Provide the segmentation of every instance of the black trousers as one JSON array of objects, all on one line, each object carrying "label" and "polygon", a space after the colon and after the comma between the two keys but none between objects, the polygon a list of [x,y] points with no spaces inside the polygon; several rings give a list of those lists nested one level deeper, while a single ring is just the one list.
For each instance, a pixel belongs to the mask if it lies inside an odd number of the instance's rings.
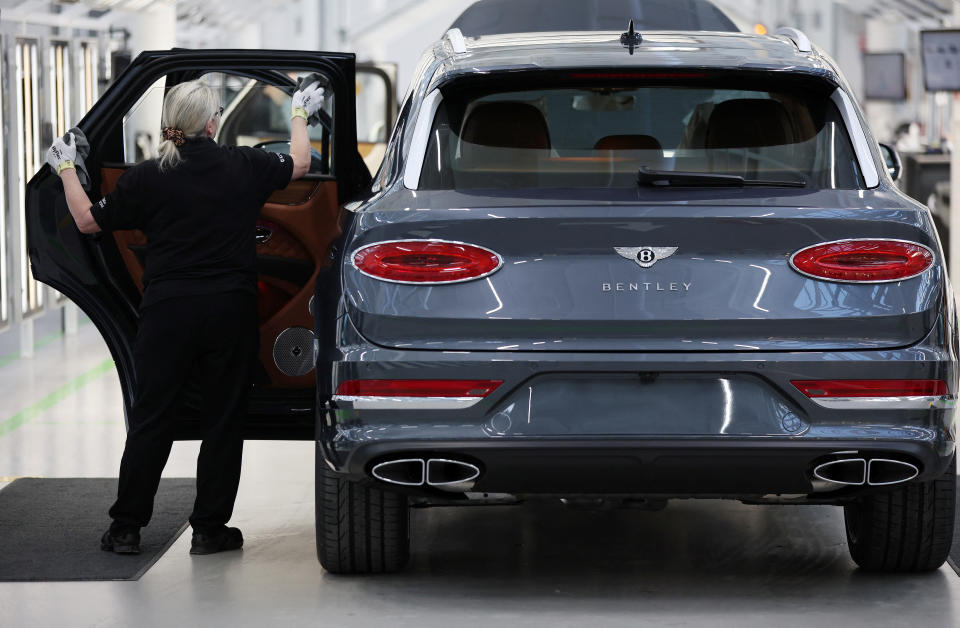
[{"label": "black trousers", "polygon": [[142,309],[140,325],[134,348],[134,360],[137,376],[135,394],[119,476],[118,499],[109,511],[114,531],[143,527],[149,522],[162,471],[171,452],[173,427],[181,412],[186,377],[199,373],[203,402],[204,436],[197,462],[197,495],[190,521],[195,530],[214,530],[228,522],[232,514],[240,477],[247,394],[258,347],[257,297],[251,293],[229,292],[167,299]]}]

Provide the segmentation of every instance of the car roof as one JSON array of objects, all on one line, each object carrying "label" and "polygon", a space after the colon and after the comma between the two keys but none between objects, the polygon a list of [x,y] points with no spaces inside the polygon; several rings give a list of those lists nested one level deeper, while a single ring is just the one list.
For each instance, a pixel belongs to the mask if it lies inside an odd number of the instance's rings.
[{"label": "car roof", "polygon": [[520,33],[464,38],[458,31],[452,31],[433,49],[439,66],[432,83],[452,73],[491,71],[518,68],[651,67],[684,67],[783,70],[819,74],[840,75],[829,58],[815,48],[810,52],[802,52],[793,40],[785,36],[765,36],[743,33],[721,32],[658,31],[642,33],[643,41],[632,54],[620,43],[621,32],[554,32]]},{"label": "car roof", "polygon": [[708,0],[521,0],[478,0],[461,14],[451,26],[469,37],[518,32],[572,31],[606,31],[625,27],[628,18],[633,18],[637,28],[643,30],[701,30],[738,32],[738,28],[721,10]]}]

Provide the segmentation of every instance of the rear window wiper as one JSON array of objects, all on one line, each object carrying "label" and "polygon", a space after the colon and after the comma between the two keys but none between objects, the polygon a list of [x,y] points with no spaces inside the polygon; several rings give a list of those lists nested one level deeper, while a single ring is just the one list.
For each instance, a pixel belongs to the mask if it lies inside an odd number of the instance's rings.
[{"label": "rear window wiper", "polygon": [[773,180],[745,179],[743,176],[692,172],[653,170],[642,168],[638,171],[637,180],[638,185],[652,187],[806,187],[807,183],[803,180],[789,180],[783,181]]}]

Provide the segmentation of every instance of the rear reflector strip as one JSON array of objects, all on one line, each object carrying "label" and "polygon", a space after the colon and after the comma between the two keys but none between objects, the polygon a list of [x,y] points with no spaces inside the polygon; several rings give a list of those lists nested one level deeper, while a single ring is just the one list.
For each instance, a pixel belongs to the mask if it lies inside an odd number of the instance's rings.
[{"label": "rear reflector strip", "polygon": [[335,394],[342,395],[367,396],[408,397],[474,397],[481,398],[487,396],[502,384],[502,380],[376,380],[349,380],[340,383]]},{"label": "rear reflector strip", "polygon": [[946,383],[941,380],[797,380],[790,382],[814,402],[825,408],[850,410],[939,409],[954,407],[956,396],[949,394]]},{"label": "rear reflector strip", "polygon": [[399,409],[436,410],[459,409],[470,407],[478,403],[502,384],[502,380],[351,380],[340,383],[333,399],[337,402],[350,402],[355,409]]},{"label": "rear reflector strip", "polygon": [[893,397],[916,396],[939,396],[948,394],[946,383],[941,380],[892,380],[795,380],[791,383],[809,397]]},{"label": "rear reflector strip", "polygon": [[355,410],[460,410],[474,406],[481,401],[482,397],[396,397],[333,395],[333,401],[339,404],[350,403]]}]

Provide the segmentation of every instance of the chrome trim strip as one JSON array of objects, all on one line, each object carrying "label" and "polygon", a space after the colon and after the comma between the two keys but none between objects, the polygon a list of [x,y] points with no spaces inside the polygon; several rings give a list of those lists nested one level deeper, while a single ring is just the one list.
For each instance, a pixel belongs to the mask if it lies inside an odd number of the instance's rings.
[{"label": "chrome trim strip", "polygon": [[[373,467],[370,472],[372,476],[381,481],[392,484],[406,486],[419,486],[424,484],[426,476],[426,468],[422,459],[399,459],[386,461],[378,464]],[[419,463],[421,472],[421,476],[419,482],[402,482],[383,477],[377,474],[378,469],[382,467],[400,463]]]},{"label": "chrome trim strip", "polygon": [[[865,459],[860,458],[854,459],[846,459],[836,460],[821,464],[814,469],[813,474],[816,478],[828,483],[835,484],[859,486],[865,484],[867,480],[867,463]],[[820,475],[821,469],[838,464],[848,464],[851,463],[858,463],[862,465],[863,469],[863,475],[861,481],[857,482],[845,482],[827,478]]]},{"label": "chrome trim strip", "polygon": [[840,410],[901,410],[914,409],[918,410],[937,409],[947,409],[955,407],[956,395],[944,395],[942,396],[917,396],[895,397],[836,397],[832,398],[820,397],[811,397],[810,400],[824,408]]},{"label": "chrome trim strip", "polygon": [[[837,240],[819,243],[808,246],[801,249],[792,254],[789,259],[789,265],[795,271],[803,275],[814,279],[836,283],[863,284],[870,284],[891,283],[905,281],[919,276],[926,272],[936,264],[937,260],[936,253],[929,247],[920,243],[907,240],[891,238],[846,238],[848,239]],[[846,242],[859,242],[862,241],[879,241],[896,242],[913,245],[927,250],[931,255],[933,259],[931,266],[915,274],[896,279],[880,280],[845,280],[822,277],[808,273],[799,269],[794,262],[796,256],[805,251],[811,248],[833,244],[838,244]]]},{"label": "chrome trim strip", "polygon": [[790,27],[780,27],[775,33],[776,36],[785,36],[792,40],[799,52],[809,53],[812,52],[812,45],[809,39],[804,32],[798,29]]},{"label": "chrome trim strip", "polygon": [[[869,485],[874,486],[883,486],[902,483],[916,478],[919,474],[919,468],[915,465],[904,461],[889,459],[878,458],[869,460],[867,475]],[[874,462],[890,463],[911,468],[914,474],[909,477],[891,482],[875,482],[870,479]]]},{"label": "chrome trim strip", "polygon": [[[501,255],[489,248],[474,244],[463,242],[438,239],[402,239],[375,242],[358,248],[349,255],[349,261],[351,266],[360,273],[368,277],[384,282],[408,285],[427,286],[454,284],[482,279],[491,275],[503,267],[504,261]],[[370,247],[399,242],[425,242],[451,244],[467,246],[480,249],[494,255],[498,261],[498,265],[487,273],[463,279],[444,281],[417,282],[386,279],[368,273],[357,267],[354,261],[356,254]]]},{"label": "chrome trim strip", "polygon": [[442,93],[436,88],[424,98],[420,108],[407,157],[403,180],[406,188],[410,190],[417,190],[433,121],[438,108],[442,100]]},{"label": "chrome trim strip", "polygon": [[850,98],[842,88],[837,88],[832,94],[831,99],[838,107],[840,111],[849,135],[854,144],[854,148],[864,179],[867,188],[876,188],[881,181],[867,137],[853,103]]},{"label": "chrome trim strip", "polygon": [[[475,465],[457,460],[445,459],[428,459],[427,466],[426,484],[430,486],[443,487],[441,486],[461,485],[472,482],[478,478],[480,474],[480,469]],[[432,482],[430,479],[430,467],[435,463],[446,463],[471,468],[473,476],[459,480],[447,482]]]},{"label": "chrome trim strip", "polygon": [[469,408],[480,402],[484,397],[401,397],[333,395],[333,402],[351,402],[355,410],[457,410]]}]

